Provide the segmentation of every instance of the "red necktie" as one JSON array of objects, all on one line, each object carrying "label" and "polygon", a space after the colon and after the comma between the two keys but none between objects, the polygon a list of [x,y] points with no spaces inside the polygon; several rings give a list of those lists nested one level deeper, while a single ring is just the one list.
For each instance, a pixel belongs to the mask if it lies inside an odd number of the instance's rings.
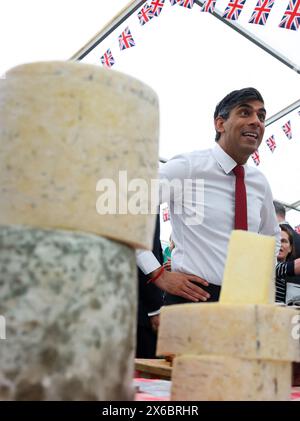
[{"label": "red necktie", "polygon": [[248,230],[247,215],[247,202],[246,189],[244,181],[244,167],[241,165],[237,165],[233,170],[236,177],[235,200],[235,229],[244,230]]}]

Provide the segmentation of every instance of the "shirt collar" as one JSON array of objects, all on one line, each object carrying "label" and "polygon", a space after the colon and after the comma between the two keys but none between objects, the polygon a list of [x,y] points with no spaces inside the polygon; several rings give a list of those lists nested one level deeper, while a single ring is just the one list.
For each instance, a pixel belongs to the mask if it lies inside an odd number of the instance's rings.
[{"label": "shirt collar", "polygon": [[[217,142],[215,146],[212,150],[213,155],[216,160],[226,174],[229,174],[237,164],[221,147]],[[245,163],[244,168],[247,167]]]}]

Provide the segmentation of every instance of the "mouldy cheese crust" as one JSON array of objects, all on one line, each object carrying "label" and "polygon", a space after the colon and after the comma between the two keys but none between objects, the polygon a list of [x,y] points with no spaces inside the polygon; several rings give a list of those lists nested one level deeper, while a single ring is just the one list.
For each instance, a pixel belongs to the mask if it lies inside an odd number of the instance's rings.
[{"label": "mouldy cheese crust", "polygon": [[136,263],[134,250],[127,246],[92,234],[73,233],[56,230],[44,230],[25,227],[0,227],[0,313],[6,317],[6,340],[0,341],[0,400],[133,400],[132,376],[133,372],[135,332],[136,328]]},{"label": "mouldy cheese crust", "polygon": [[[148,181],[157,177],[158,147],[158,100],[153,90],[137,80],[117,72],[86,64],[66,62],[50,62],[23,65],[9,71],[0,86],[0,224],[22,224],[40,227],[64,229],[94,233],[127,243],[134,247],[152,248],[155,215],[116,214],[100,215],[96,210],[96,203],[102,192],[96,192],[97,182],[101,179],[113,180],[117,187],[108,198],[114,200],[119,198],[119,171],[126,170],[128,181],[139,178]],[[141,207],[148,208],[148,191],[143,191],[141,195]],[[128,195],[129,200],[133,192]]]}]

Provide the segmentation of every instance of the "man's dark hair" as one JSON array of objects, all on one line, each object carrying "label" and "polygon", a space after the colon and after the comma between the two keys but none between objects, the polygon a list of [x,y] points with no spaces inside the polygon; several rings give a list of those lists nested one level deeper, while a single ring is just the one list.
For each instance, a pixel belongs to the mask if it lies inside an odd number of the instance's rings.
[{"label": "man's dark hair", "polygon": [[[237,90],[231,92],[222,99],[217,105],[214,114],[214,119],[220,116],[226,120],[228,118],[231,111],[234,108],[238,105],[248,100],[256,100],[260,101],[264,103],[262,96],[259,91],[252,87],[244,88],[243,89]],[[216,132],[215,141],[219,140],[221,135],[219,132]]]},{"label": "man's dark hair", "polygon": [[276,215],[278,215],[284,218],[285,219],[286,214],[286,210],[284,205],[283,204],[279,202],[274,200],[273,202],[275,209]]}]

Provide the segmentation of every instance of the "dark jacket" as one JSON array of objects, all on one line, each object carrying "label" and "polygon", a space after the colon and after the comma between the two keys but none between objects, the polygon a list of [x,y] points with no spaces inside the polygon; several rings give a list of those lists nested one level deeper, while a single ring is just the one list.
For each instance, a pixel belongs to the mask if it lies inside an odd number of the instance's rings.
[{"label": "dark jacket", "polygon": [[[144,326],[150,326],[150,321],[147,313],[158,310],[162,305],[163,292],[157,287],[151,283],[147,284],[149,277],[143,273],[139,268],[138,271],[138,324]],[[155,256],[162,265],[163,262],[163,257],[161,245],[160,240],[160,236],[159,215],[156,222],[153,248],[153,252]]]}]

